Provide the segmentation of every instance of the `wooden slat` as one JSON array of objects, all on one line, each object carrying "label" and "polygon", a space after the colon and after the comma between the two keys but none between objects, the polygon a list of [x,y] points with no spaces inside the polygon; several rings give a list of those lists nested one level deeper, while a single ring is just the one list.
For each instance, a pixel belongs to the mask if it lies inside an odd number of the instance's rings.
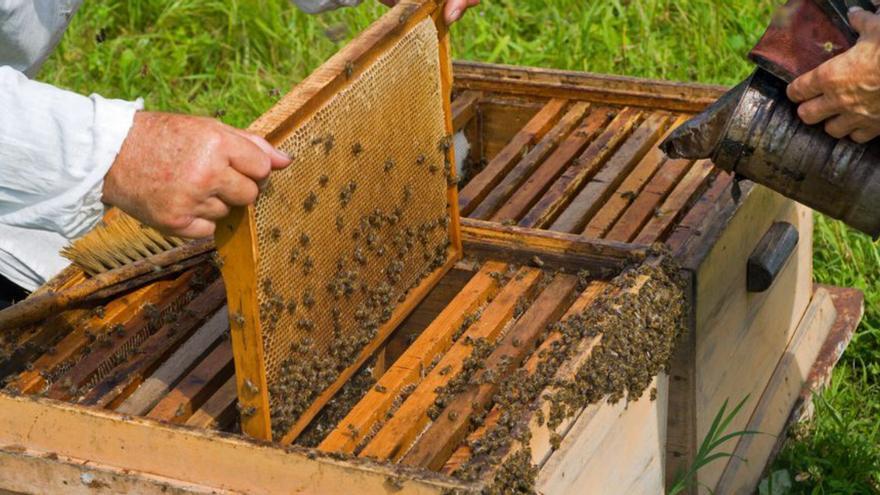
[{"label": "wooden slat", "polygon": [[437,389],[447,383],[460,373],[463,362],[471,353],[473,349],[466,341],[481,339],[493,342],[514,315],[515,309],[521,298],[527,297],[536,287],[541,275],[541,270],[523,267],[483,312],[480,320],[470,327],[465,333],[450,349],[401,406],[393,416],[359,454],[362,457],[397,460],[405,454],[417,435],[429,421],[426,412],[437,396]]},{"label": "wooden slat", "polygon": [[235,406],[237,401],[237,392],[235,378],[233,377],[229,379],[186,421],[186,425],[198,428],[209,429],[222,428],[233,421],[237,414]]},{"label": "wooden slat", "polygon": [[154,305],[156,313],[152,320],[141,307],[133,308],[137,312],[136,316],[126,323],[120,332],[112,332],[104,345],[93,344],[89,353],[69,370],[57,379],[48,391],[48,397],[59,400],[65,400],[71,397],[71,387],[82,388],[95,378],[115,367],[117,361],[134,350],[133,345],[137,340],[144,338],[146,333],[162,325],[160,315],[186,299],[185,295],[190,289],[189,285],[194,273],[189,272],[175,280],[162,283],[161,294]]},{"label": "wooden slat", "polygon": [[13,383],[11,387],[25,394],[36,393],[47,385],[45,377],[54,373],[58,368],[74,360],[90,342],[90,335],[101,335],[114,325],[119,324],[124,324],[131,319],[142,304],[147,302],[155,303],[161,287],[166,283],[162,282],[150,285],[113,301],[104,306],[104,318],[85,318],[73,327],[54,347],[51,351],[43,354],[33,362],[32,369],[21,373]]},{"label": "wooden slat", "polygon": [[[605,290],[608,286],[607,282],[599,281],[594,281],[581,293],[562,318],[563,321],[586,310]],[[557,331],[553,331],[530,356],[522,367],[531,375],[534,374],[543,360],[542,356],[552,351],[557,342],[562,338],[562,334]],[[471,451],[466,442],[454,452],[441,470],[446,474],[453,474],[471,458]],[[475,441],[483,437],[498,422],[502,412],[496,405],[488,414],[483,425],[468,436],[468,441]]]},{"label": "wooden slat", "polygon": [[206,351],[211,349],[213,345],[229,328],[227,313],[227,308],[223,307],[191,337],[167,360],[128,397],[115,410],[123,414],[138,415],[144,415],[166,394]]},{"label": "wooden slat", "polygon": [[175,322],[164,325],[138,347],[136,356],[121,363],[103,380],[94,386],[80,402],[84,404],[113,408],[127,398],[142,382],[149,375],[163,362],[167,359],[175,347],[184,341],[222,306],[225,299],[225,292],[222,280],[217,280],[189,304],[181,313]]},{"label": "wooden slat", "polygon": [[704,189],[706,180],[712,172],[714,167],[710,161],[702,161],[695,164],[686,176],[682,179],[663,204],[655,213],[653,217],[635,239],[636,243],[650,244],[661,240],[669,231],[673,227],[673,223],[684,215],[687,211],[683,211]]},{"label": "wooden slat", "polygon": [[470,219],[462,219],[462,230],[465,240],[466,252],[472,255],[481,255],[491,259],[500,259],[525,264],[533,264],[538,256],[547,269],[564,269],[577,271],[582,269],[593,270],[595,274],[610,274],[615,273],[626,264],[643,259],[646,252],[646,247],[600,240],[593,240],[577,235],[500,225],[496,223]]},{"label": "wooden slat", "polygon": [[531,174],[538,166],[571,132],[574,128],[584,117],[590,108],[590,104],[585,102],[579,102],[574,104],[556,125],[508,172],[491,191],[468,216],[481,219],[489,219]]},{"label": "wooden slat", "polygon": [[610,119],[614,116],[614,112],[609,108],[599,107],[593,109],[590,114],[575,131],[571,133],[550,157],[514,192],[510,198],[492,217],[493,221],[503,222],[511,220],[516,221],[529,210],[547,189],[562,173],[574,157],[582,152],[584,148],[602,132]]},{"label": "wooden slat", "polygon": [[655,144],[667,127],[669,119],[667,114],[652,114],[644,122],[585,187],[577,195],[572,202],[549,227],[548,229],[563,232],[581,232],[583,228],[610,195],[632,169]]},{"label": "wooden slat", "polygon": [[468,435],[466,441],[456,449],[441,469],[440,472],[446,475],[452,475],[460,469],[472,457],[472,452],[469,445],[473,442],[477,441],[484,437],[498,422],[501,416],[502,412],[499,407],[494,406],[486,416],[482,424]]},{"label": "wooden slat", "polygon": [[374,340],[363,348],[354,363],[340,373],[336,381],[326,389],[313,401],[311,406],[302,414],[292,428],[281,440],[281,444],[288,445],[294,442],[323,408],[350,379],[375,352],[406,317],[411,311],[411,307],[417,301],[423,300],[440,279],[458,262],[457,257],[449,259],[446,265],[436,270],[425,279],[415,288],[410,291],[406,299],[413,304],[404,303],[395,308],[390,319],[379,330]]},{"label": "wooden slat", "polygon": [[543,228],[550,224],[563,210],[570,202],[582,185],[596,173],[605,161],[629,135],[639,123],[643,114],[637,110],[626,108],[616,116],[607,128],[567,170],[557,179],[544,195],[519,222],[519,226],[537,228]]},{"label": "wooden slat", "polygon": [[691,167],[694,162],[686,160],[666,160],[644,189],[612,227],[604,236],[605,239],[621,242],[630,242],[650,219],[655,211],[683,176]]},{"label": "wooden slat", "polygon": [[[651,149],[620,185],[615,193],[609,198],[584,229],[583,234],[592,238],[602,238],[611,228],[624,212],[640,195],[643,188],[666,160],[666,156],[658,147]],[[661,141],[680,125],[687,120],[687,116],[681,116],[672,124],[666,134],[660,139]]]},{"label": "wooden slat", "polygon": [[465,186],[461,190],[459,194],[459,204],[462,215],[468,216],[476,207],[503,178],[523,155],[548,132],[559,119],[568,103],[568,100],[551,100],[511,139],[504,149],[495,156],[490,163]]},{"label": "wooden slat", "polygon": [[419,380],[422,370],[427,369],[435,358],[448,350],[452,343],[452,337],[467,317],[483,305],[498,292],[498,284],[492,273],[502,273],[508,268],[505,263],[487,262],[462,290],[437,316],[433,321],[377,382],[377,387],[369,391],[317,448],[324,452],[353,453],[357,446],[376,424],[385,416],[403,389]]},{"label": "wooden slat", "polygon": [[465,61],[455,63],[456,86],[463,89],[479,90],[530,97],[561,98],[576,100],[602,101],[608,104],[634,106],[671,111],[699,112],[722,96],[729,88],[676,82],[647,80],[638,78],[539,68],[521,67]]},{"label": "wooden slat", "polygon": [[227,342],[223,342],[203,360],[163,399],[151,410],[147,417],[154,419],[180,424],[185,422],[199,406],[203,403],[223,384],[232,376],[233,369],[231,345]]},{"label": "wooden slat", "polygon": [[517,368],[535,345],[537,340],[549,325],[558,320],[571,304],[574,290],[578,282],[577,277],[566,275],[558,275],[507,333],[485,363],[485,370],[480,373],[483,378],[494,375],[496,379],[484,380],[477,376],[476,381],[480,385],[473,385],[456,397],[420,438],[401,462],[407,465],[422,467],[438,471],[450,457],[458,445],[466,436],[470,427],[471,415],[479,413],[490,406],[504,376]]},{"label": "wooden slat", "polygon": [[483,93],[476,91],[464,91],[453,101],[451,107],[453,123],[453,129],[458,132],[476,115],[479,102]]}]

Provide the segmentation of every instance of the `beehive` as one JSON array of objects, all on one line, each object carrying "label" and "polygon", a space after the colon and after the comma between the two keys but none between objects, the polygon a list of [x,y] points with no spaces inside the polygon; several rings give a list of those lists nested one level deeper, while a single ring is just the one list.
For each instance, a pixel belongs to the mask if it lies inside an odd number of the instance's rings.
[{"label": "beehive", "polygon": [[[251,441],[242,435],[224,286],[209,264],[107,302],[102,309],[70,312],[8,337],[0,370],[9,383],[0,400],[0,488],[26,492],[88,492],[98,487],[136,493],[473,493],[509,490],[511,480],[544,493],[658,493],[688,461],[720,402],[752,395],[734,426],[779,433],[803,408],[843,350],[861,313],[858,293],[811,286],[810,212],[766,190],[744,184],[736,202],[731,179],[695,164],[670,162],[652,152],[653,144],[679,117],[699,110],[719,93],[717,88],[460,62],[451,103],[454,130],[464,132],[471,143],[461,197],[491,164],[507,162],[485,188],[484,198],[496,197],[499,211],[511,202],[495,185],[525,183],[541,171],[554,170],[542,183],[552,185],[585,155],[602,136],[622,134],[560,204],[558,211],[579,207],[576,232],[520,226],[520,215],[461,219],[464,260],[456,263],[306,426],[292,447]],[[668,376],[655,361],[646,367],[627,367],[649,355],[643,349],[624,360],[613,344],[633,333],[615,331],[633,312],[660,320],[672,316],[682,295],[689,300],[682,336]],[[774,221],[789,221],[800,230],[800,243],[769,291],[747,293],[745,262]],[[753,487],[775,446],[776,438],[766,434],[728,447],[750,461],[710,465],[700,480],[725,492]],[[259,129],[275,142],[290,132],[292,101],[284,100],[260,122]],[[657,265],[646,244],[663,241],[683,268],[684,293],[674,288],[674,273]],[[550,376],[557,388],[539,380],[518,406],[511,408],[514,376]],[[595,379],[630,376],[641,370],[628,395]],[[599,216],[610,219],[602,236],[581,234]],[[719,351],[741,364],[734,375],[717,365]],[[543,186],[516,210],[524,211],[550,196]],[[76,284],[83,275],[71,268],[50,285]],[[637,342],[664,350],[663,331]],[[589,187],[598,203],[571,201]],[[389,30],[398,25],[401,6],[384,19]],[[640,113],[625,133],[613,122]],[[607,238],[627,225],[625,243]],[[588,322],[561,340],[572,321]],[[572,388],[572,383],[594,383],[585,389]],[[509,196],[523,197],[521,184]]]}]

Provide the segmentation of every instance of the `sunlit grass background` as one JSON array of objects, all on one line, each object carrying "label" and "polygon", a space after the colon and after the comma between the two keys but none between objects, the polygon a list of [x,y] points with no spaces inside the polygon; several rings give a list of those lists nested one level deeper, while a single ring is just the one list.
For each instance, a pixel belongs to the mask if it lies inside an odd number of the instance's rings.
[{"label": "sunlit grass background", "polygon": [[[40,75],[40,79],[81,92],[128,99],[143,97],[149,109],[215,116],[232,125],[245,126],[385,9],[372,0],[358,8],[317,16],[304,15],[283,0],[106,0],[85,2],[61,44]],[[602,0],[491,0],[454,27],[455,54],[457,58],[730,85],[745,77],[752,69],[743,56],[763,31],[776,2],[765,0]],[[777,472],[774,493],[877,493],[880,483],[880,358],[878,280],[880,261],[877,247],[871,240],[825,218],[818,218],[815,245],[816,279],[821,282],[860,288],[867,293],[866,319],[835,374],[832,385],[817,402],[816,420],[798,430],[774,468]]]}]

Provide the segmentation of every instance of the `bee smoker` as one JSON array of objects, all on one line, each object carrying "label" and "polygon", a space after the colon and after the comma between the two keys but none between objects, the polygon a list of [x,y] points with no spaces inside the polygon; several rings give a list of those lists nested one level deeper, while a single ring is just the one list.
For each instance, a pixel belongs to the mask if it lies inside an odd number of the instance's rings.
[{"label": "bee smoker", "polygon": [[[786,97],[787,83],[852,46],[857,39],[846,19],[846,13],[853,2],[809,0],[793,0],[788,2],[749,57],[760,66],[753,75],[725,95],[703,113],[676,129],[661,146],[669,156],[683,158],[711,158],[718,167],[765,186],[877,238],[880,233],[880,139],[861,145],[847,139],[838,140],[827,134],[822,125],[806,125],[797,116],[797,106]],[[859,6],[873,11],[873,6],[868,2]]]}]

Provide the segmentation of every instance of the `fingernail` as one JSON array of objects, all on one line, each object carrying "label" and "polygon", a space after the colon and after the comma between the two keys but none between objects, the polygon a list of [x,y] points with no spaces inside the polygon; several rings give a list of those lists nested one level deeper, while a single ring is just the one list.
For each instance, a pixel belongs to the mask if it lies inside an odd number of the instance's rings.
[{"label": "fingernail", "polygon": [[852,6],[849,8],[849,12],[852,13],[859,12],[864,10],[862,7],[858,6]]},{"label": "fingernail", "polygon": [[449,23],[453,23],[460,19],[461,14],[461,10],[460,9],[456,9],[454,10],[453,10],[449,17]]},{"label": "fingernail", "polygon": [[279,159],[287,160],[291,160],[291,157],[285,153],[278,149],[273,147],[273,151]]}]

